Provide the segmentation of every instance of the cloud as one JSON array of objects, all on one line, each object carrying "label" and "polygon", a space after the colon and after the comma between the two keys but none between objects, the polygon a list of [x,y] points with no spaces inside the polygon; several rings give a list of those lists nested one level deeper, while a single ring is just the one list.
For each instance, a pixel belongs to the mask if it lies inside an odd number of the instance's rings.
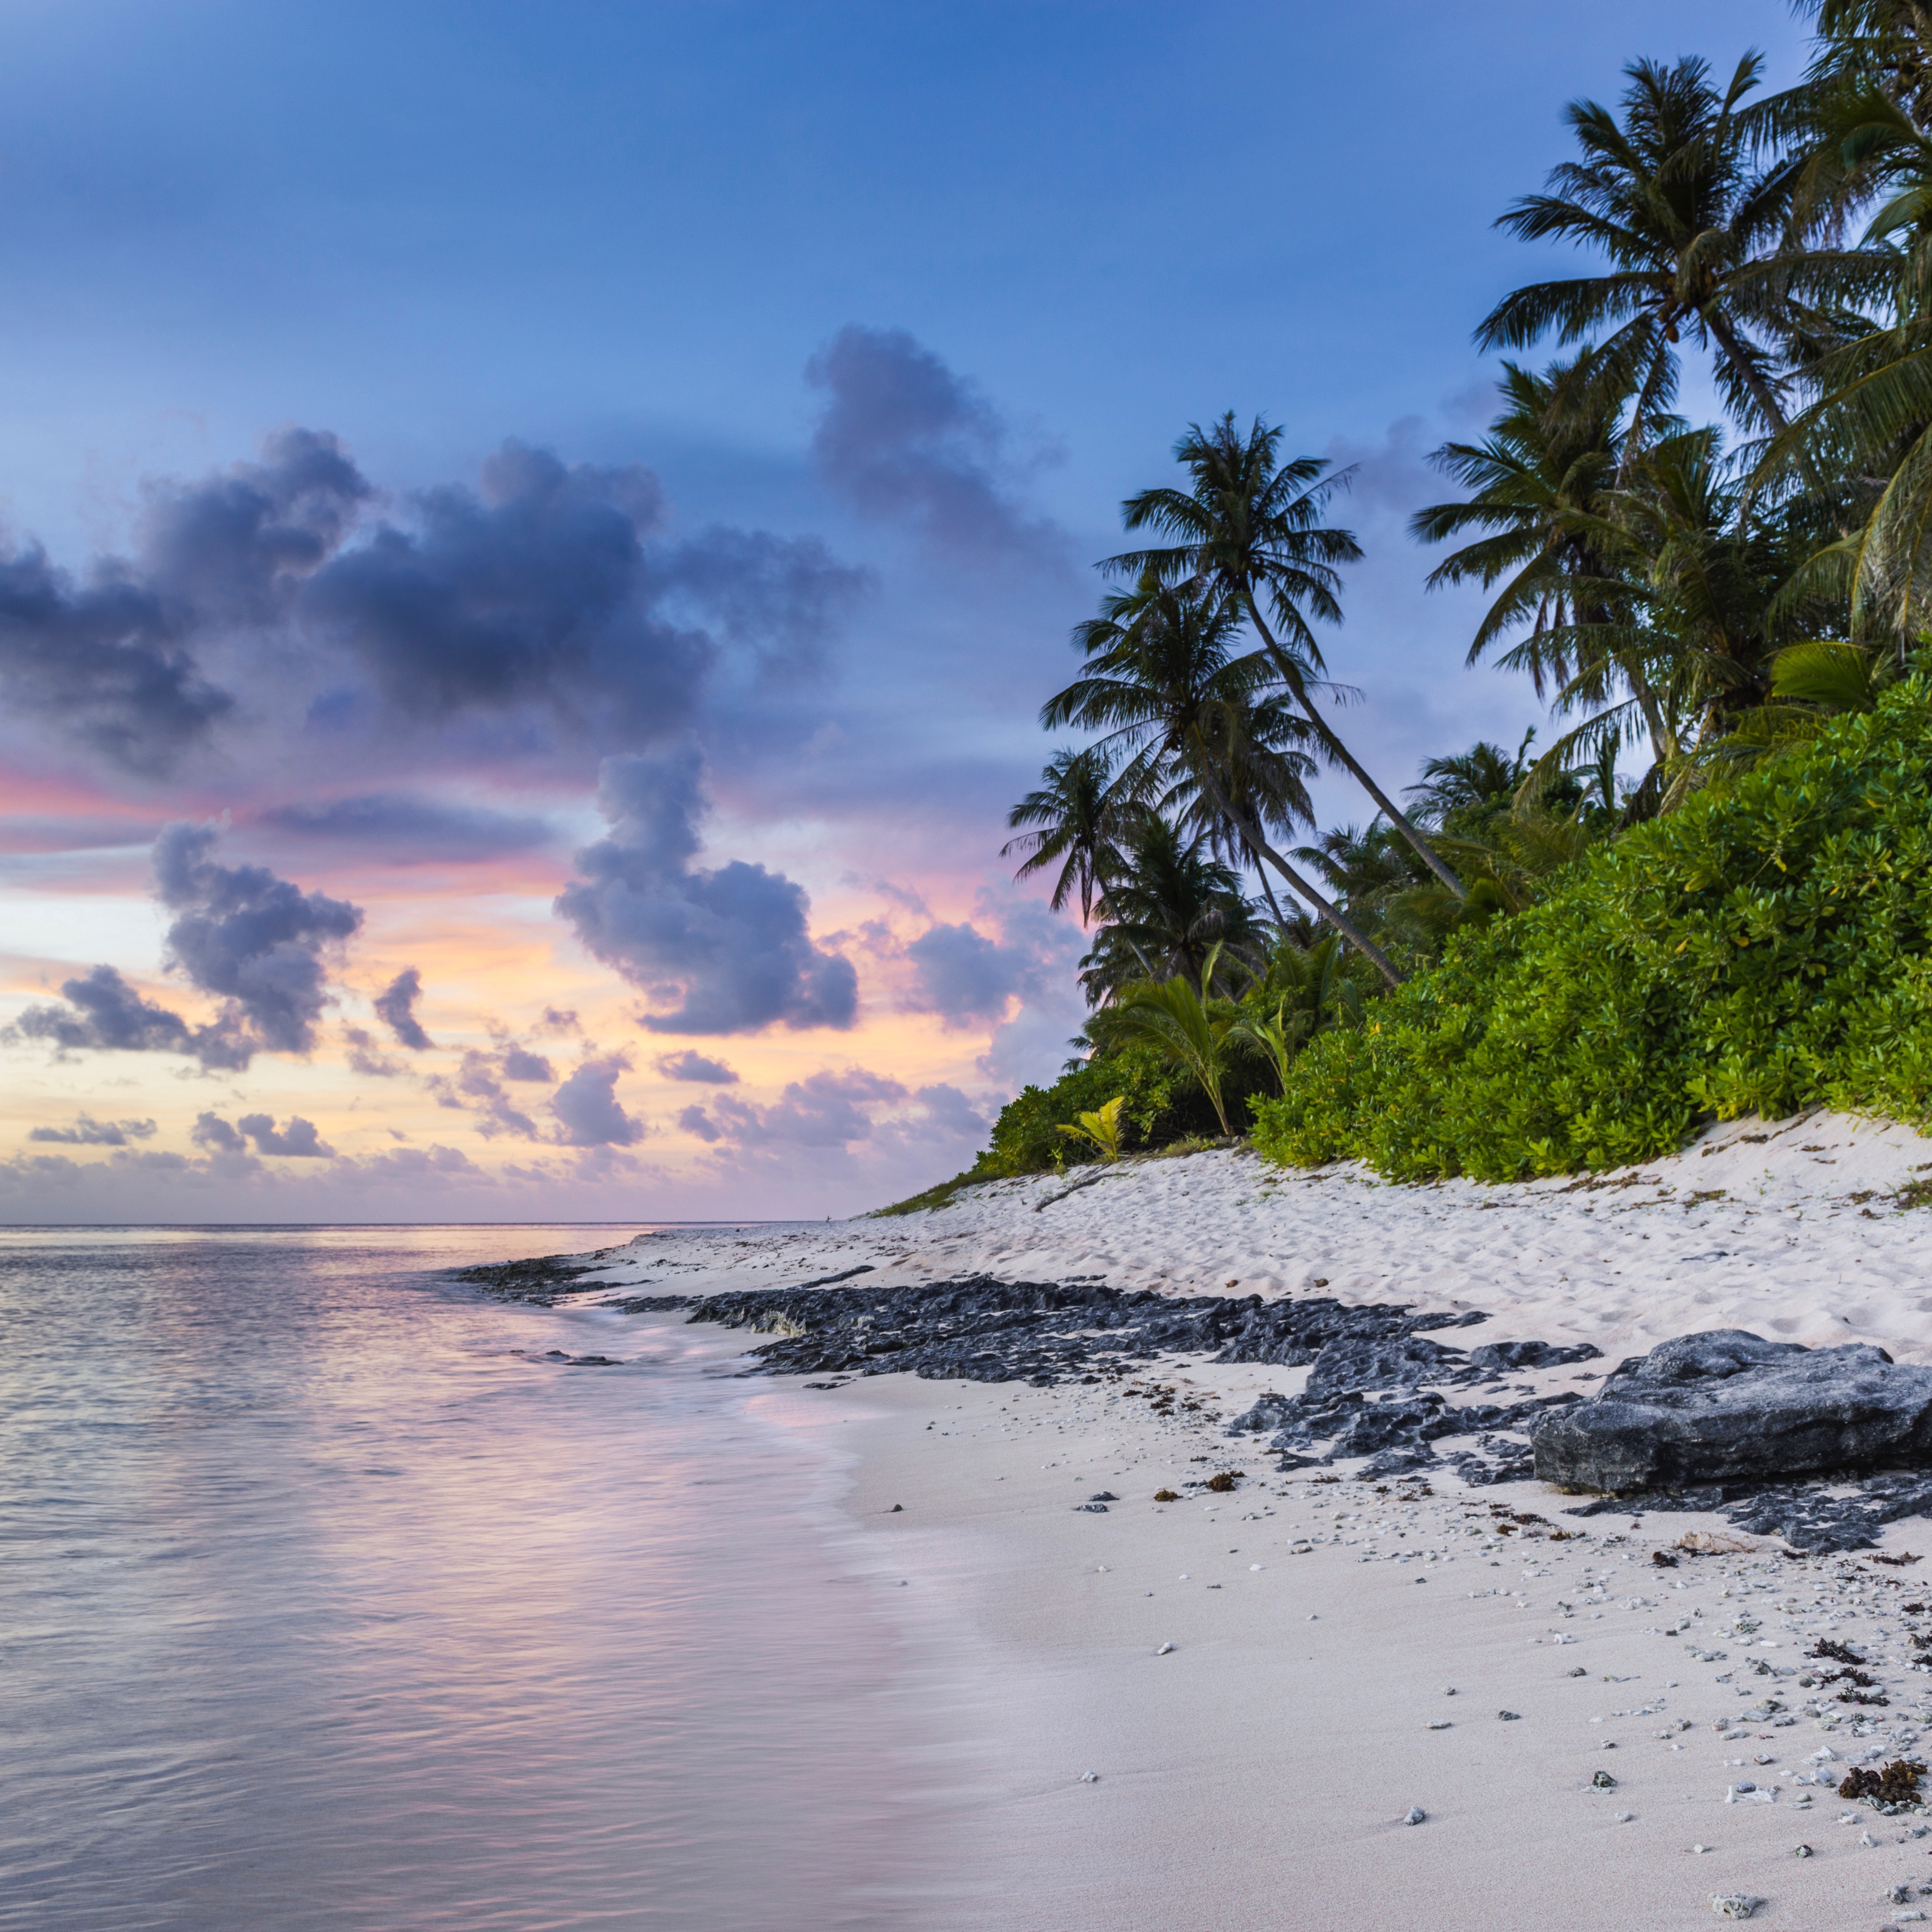
[{"label": "cloud", "polygon": [[434,1044],[415,1016],[414,1007],[421,994],[421,978],[418,969],[411,967],[400,973],[372,1003],[375,1012],[389,1028],[398,1044],[413,1052],[430,1049]]},{"label": "cloud", "polygon": [[544,1057],[514,1042],[508,1042],[500,1049],[499,1062],[505,1078],[514,1082],[550,1083],[556,1078],[550,1061]]},{"label": "cloud", "polygon": [[508,442],[484,464],[479,491],[446,485],[415,496],[409,526],[386,521],[314,578],[304,600],[309,618],[354,655],[386,705],[410,718],[436,719],[471,710],[547,710],[566,728],[599,743],[646,744],[680,729],[692,713],[716,652],[704,633],[665,622],[652,610],[657,593],[644,541],[663,520],[664,496],[656,477],[642,466],[566,466],[549,452]]},{"label": "cloud", "polygon": [[852,323],[842,329],[807,364],[806,380],[827,393],[826,405],[811,444],[813,460],[820,475],[853,508],[868,518],[913,524],[936,549],[962,562],[1020,552],[1059,559],[1066,539],[1054,525],[1024,512],[1007,492],[1006,427],[979,391],[903,330],[880,330]]},{"label": "cloud", "polygon": [[250,1142],[259,1154],[299,1159],[333,1159],[334,1150],[321,1141],[314,1124],[300,1116],[291,1116],[285,1129],[278,1132],[269,1114],[243,1114],[232,1127],[210,1110],[199,1114],[190,1136],[194,1144],[215,1154],[244,1154]]},{"label": "cloud", "polygon": [[196,1034],[186,1022],[172,1011],[143,1000],[115,968],[100,964],[84,975],[62,982],[61,992],[69,1007],[30,1005],[7,1031],[9,1037],[50,1040],[59,1049],[194,1052]]},{"label": "cloud", "polygon": [[626,1054],[619,1052],[584,1061],[561,1084],[549,1103],[560,1126],[562,1144],[585,1148],[629,1145],[642,1138],[647,1131],[643,1122],[628,1114],[615,1096],[615,1084],[620,1073],[630,1070],[632,1063]]},{"label": "cloud", "polygon": [[904,1100],[908,1092],[898,1081],[854,1066],[838,1072],[827,1070],[787,1085],[777,1102],[766,1108],[726,1094],[714,1099],[708,1116],[702,1107],[688,1107],[680,1116],[680,1126],[710,1143],[727,1139],[747,1148],[786,1144],[820,1149],[842,1147],[871,1137],[874,1124],[868,1108]]},{"label": "cloud", "polygon": [[343,1028],[344,1036],[350,1047],[348,1064],[352,1071],[366,1076],[383,1078],[394,1078],[406,1071],[404,1064],[383,1051],[374,1036],[364,1029],[351,1025]]},{"label": "cloud", "polygon": [[479,807],[444,803],[415,793],[374,793],[312,803],[294,803],[261,812],[259,824],[295,836],[346,848],[394,864],[470,862],[542,848],[555,836],[552,827],[541,817],[508,814]]},{"label": "cloud", "polygon": [[324,956],[356,934],[363,921],[360,908],[318,892],[307,892],[261,866],[224,867],[209,856],[219,835],[215,827],[178,821],[165,826],[155,844],[153,862],[157,896],[176,916],[166,935],[168,959],[198,988],[224,999],[220,1030],[229,1043],[227,1058],[215,1058],[197,1046],[205,1064],[244,1066],[254,1050],[306,1054],[314,1045],[315,1024],[326,1003]]},{"label": "cloud", "polygon": [[653,1064],[661,1076],[674,1082],[722,1084],[737,1084],[741,1077],[726,1064],[688,1049],[678,1054],[661,1056]]},{"label": "cloud", "polygon": [[655,560],[654,581],[675,603],[688,604],[700,621],[714,626],[728,643],[748,650],[766,676],[788,679],[804,676],[820,668],[824,645],[836,624],[872,582],[870,572],[839,563],[819,539],[786,539],[765,532],[715,526]]},{"label": "cloud", "polygon": [[914,987],[906,1004],[909,1010],[938,1013],[950,1028],[1003,1018],[1012,998],[1034,983],[1040,963],[1034,951],[1024,946],[1004,945],[981,934],[971,924],[936,923],[905,947],[904,956],[914,968]]},{"label": "cloud", "polygon": [[82,584],[50,564],[43,549],[31,544],[0,557],[0,691],[13,710],[47,718],[65,736],[116,766],[147,776],[165,774],[237,707],[235,695],[209,680],[195,652],[211,635],[283,622],[302,581],[339,544],[368,486],[332,436],[290,429],[267,440],[262,464],[242,464],[198,484],[148,485],[137,560],[99,560]]},{"label": "cloud", "polygon": [[[403,496],[378,514],[376,491],[334,436],[298,428],[268,438],[261,458],[194,482],[148,482],[132,556],[99,557],[79,577],[58,568],[36,544],[0,542],[0,712],[55,731],[106,764],[148,778],[166,775],[220,731],[229,755],[254,735],[298,729],[364,758],[386,738],[443,732],[458,719],[488,722],[463,742],[494,755],[644,748],[689,728],[719,663],[742,656],[766,674],[811,670],[838,621],[870,580],[811,538],[717,526],[682,540],[668,533],[663,489],[644,466],[566,464],[550,452],[508,440],[483,464],[476,488],[454,483]],[[542,844],[550,833],[541,820],[380,791],[340,800],[278,805],[264,821],[298,836],[455,862]]]},{"label": "cloud", "polygon": [[81,1145],[125,1147],[130,1140],[152,1138],[158,1129],[153,1119],[125,1119],[113,1122],[100,1122],[83,1112],[77,1114],[73,1126],[64,1128],[38,1126],[29,1131],[29,1142]]},{"label": "cloud", "polygon": [[702,811],[700,753],[688,746],[654,754],[608,758],[602,765],[597,804],[611,827],[610,836],[576,855],[580,878],[554,902],[590,952],[646,992],[656,1004],[677,1001],[673,1010],[644,1013],[639,1023],[652,1032],[704,1035],[753,1032],[780,1020],[791,1028],[850,1027],[856,1015],[856,974],[848,960],[814,947],[808,934],[806,893],[784,876],[736,860],[715,870],[691,869]]}]

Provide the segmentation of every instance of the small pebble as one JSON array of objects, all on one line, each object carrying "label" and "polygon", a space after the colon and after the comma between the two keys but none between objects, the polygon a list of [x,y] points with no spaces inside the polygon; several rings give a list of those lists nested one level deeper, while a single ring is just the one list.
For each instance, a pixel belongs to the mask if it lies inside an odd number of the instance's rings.
[{"label": "small pebble", "polygon": [[1702,1843],[1694,1844],[1690,1849],[1690,1852],[1694,1854],[1702,1854],[1708,1852],[1712,1848]]},{"label": "small pebble", "polygon": [[1420,1807],[1412,1807],[1406,1815],[1402,1821],[1406,1825],[1414,1826],[1425,1822],[1426,1814]]},{"label": "small pebble", "polygon": [[1813,1849],[1808,1844],[1802,1843],[1794,1848],[1794,1856],[1801,1858],[1808,1858],[1814,1856]]},{"label": "small pebble", "polygon": [[1089,1784],[1097,1783],[1100,1780],[1098,1774],[1090,1771],[1083,1774],[1080,1781]]},{"label": "small pebble", "polygon": [[1712,1904],[1714,1911],[1720,1916],[1734,1920],[1749,1919],[1762,1900],[1750,1894],[1713,1895]]},{"label": "small pebble", "polygon": [[1444,1730],[1451,1727],[1450,1720],[1430,1720],[1426,1725],[1425,1728],[1432,1731]]},{"label": "small pebble", "polygon": [[1500,1709],[1497,1714],[1498,1719],[1504,1721],[1520,1720],[1521,1714],[1507,1709]]},{"label": "small pebble", "polygon": [[1594,1774],[1592,1781],[1593,1787],[1601,1790],[1616,1789],[1617,1780],[1605,1770],[1599,1770]]},{"label": "small pebble", "polygon": [[1170,1641],[1160,1646],[1154,1654],[1157,1655],[1164,1655],[1172,1653],[1175,1647]]},{"label": "small pebble", "polygon": [[1634,1814],[1625,1811],[1616,1814],[1617,1821],[1620,1822],[1628,1822],[1634,1821]]}]

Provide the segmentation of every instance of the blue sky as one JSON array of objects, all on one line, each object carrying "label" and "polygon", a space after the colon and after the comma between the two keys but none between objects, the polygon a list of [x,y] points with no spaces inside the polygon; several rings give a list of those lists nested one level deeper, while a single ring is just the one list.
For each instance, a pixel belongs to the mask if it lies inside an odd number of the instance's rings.
[{"label": "blue sky", "polygon": [[[970,1155],[974,1127],[1019,1078],[1051,1074],[1073,1022],[1068,934],[1052,938],[997,859],[1003,814],[1048,750],[1033,716],[1070,667],[1066,630],[1090,609],[1120,496],[1161,477],[1180,428],[1225,408],[1269,414],[1294,447],[1360,464],[1339,514],[1365,542],[1331,662],[1364,692],[1351,734],[1395,783],[1426,755],[1535,722],[1526,689],[1461,663],[1472,606],[1422,591],[1427,560],[1401,526],[1436,488],[1424,453],[1486,419],[1492,369],[1469,346],[1475,320],[1540,262],[1490,224],[1564,154],[1564,101],[1616,94],[1626,59],[1766,50],[1774,85],[1796,76],[1803,35],[1780,6],[854,5],[89,4],[11,7],[0,82],[0,399],[8,435],[0,509],[15,544],[37,537],[77,578],[152,539],[152,479],[208,479],[290,426],[338,437],[362,480],[353,514],[418,528],[430,490],[470,491],[506,438],[595,470],[600,504],[656,482],[666,617],[712,640],[676,719],[707,788],[700,865],[761,864],[808,896],[811,956],[857,960],[860,1014],[851,1027],[742,1033],[746,1104],[765,1110],[733,1141],[678,1130],[682,1095],[652,1084],[631,998],[649,977],[632,958],[614,979],[548,910],[594,836],[600,758],[639,752],[538,691],[430,742],[374,709],[329,737],[340,681],[278,712],[274,686],[301,682],[290,634],[228,644],[238,705],[187,762],[134,772],[29,731],[9,739],[15,832],[4,868],[13,1012],[103,961],[153,992],[225,996],[167,955],[148,849],[164,820],[219,824],[229,856],[370,909],[305,1053],[261,1052],[224,1105],[284,1118],[380,1119],[394,1145],[452,1144],[476,1163],[503,1150],[477,1105],[436,1102],[434,1072],[330,1085],[331,1048],[391,974],[421,957],[431,1036],[476,1042],[535,1028],[548,972],[596,1018],[571,1048],[642,1124],[628,1142],[535,1119],[522,1180],[488,1170],[530,1212],[831,1211]],[[174,1144],[183,1167],[56,1155],[77,1216],[151,1213],[190,1183],[225,1214],[285,1212],[294,1175],[328,1208],[320,1168],[243,1156],[224,1178],[187,1127],[212,1094],[147,1094],[150,1060],[104,1048],[50,1062],[19,1047],[14,1139],[134,1079],[148,1156]],[[828,425],[864,400],[813,361],[856,326],[872,371],[938,386],[947,473],[975,505],[973,532],[828,457]],[[549,826],[426,887],[423,856],[314,838],[325,806],[403,793]],[[935,926],[992,947],[986,988],[948,1006],[913,949]],[[715,526],[789,561],[738,637]],[[844,1079],[846,1107],[786,1150],[808,1081]],[[1330,820],[1366,815],[1343,784],[1323,782]],[[809,580],[810,620],[770,604]]]}]

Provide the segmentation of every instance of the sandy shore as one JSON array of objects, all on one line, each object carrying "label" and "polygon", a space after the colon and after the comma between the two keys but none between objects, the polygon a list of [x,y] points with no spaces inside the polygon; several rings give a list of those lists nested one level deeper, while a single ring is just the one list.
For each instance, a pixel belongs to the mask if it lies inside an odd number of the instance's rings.
[{"label": "sandy shore", "polygon": [[[1567,1517],[1569,1499],[1533,1482],[1465,1490],[1450,1472],[1376,1486],[1328,1470],[1280,1474],[1224,1424],[1262,1390],[1296,1390],[1306,1370],[1215,1366],[1196,1357],[1150,1364],[1138,1377],[1049,1389],[877,1377],[819,1393],[776,1382],[758,1399],[772,1417],[852,1454],[850,1561],[904,1617],[928,1744],[905,1774],[945,1814],[966,1878],[903,1900],[907,1922],[1001,1928],[1356,1928],[1402,1922],[1496,1932],[1616,1932],[1714,1922],[1714,1898],[1754,1898],[1754,1922],[1812,1928],[1912,1924],[1932,1907],[1928,1822],[1839,1797],[1848,1770],[1913,1755],[1932,1698],[1906,1628],[1932,1588],[1932,1522],[1895,1525],[1876,1552],[1796,1558],[1774,1545],[1657,1563],[1688,1532],[1734,1534],[1704,1516]],[[1349,1170],[1290,1176],[1228,1154],[1136,1165],[1069,1193],[1066,1180],[997,1184],[933,1214],[803,1228],[644,1237],[610,1278],[691,1292],[794,1282],[866,1265],[886,1282],[990,1272],[1003,1277],[1407,1302],[1495,1317],[1466,1339],[1592,1340],[1614,1360],[1687,1330],[1733,1325],[1814,1345],[1870,1340],[1903,1359],[1932,1360],[1931,1217],[1894,1199],[1932,1160],[1932,1145],[1898,1128],[1819,1115],[1795,1123],[1730,1125],[1679,1156],[1586,1186],[1390,1187]],[[1846,1704],[1809,1654],[1822,1637],[1851,1649],[1883,1704]],[[1246,1472],[1231,1494],[1183,1487],[1222,1468]],[[1520,1378],[1540,1393],[1570,1385],[1574,1366]],[[1178,1395],[1167,1416],[1132,1391],[1158,1384]]]}]

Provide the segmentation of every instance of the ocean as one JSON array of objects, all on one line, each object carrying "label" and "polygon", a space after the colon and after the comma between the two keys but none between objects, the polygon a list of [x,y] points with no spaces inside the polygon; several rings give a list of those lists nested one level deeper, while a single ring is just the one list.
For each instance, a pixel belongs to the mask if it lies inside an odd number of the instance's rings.
[{"label": "ocean", "polygon": [[[920,1828],[904,1755],[914,1721],[894,1668],[903,1636],[842,1550],[830,1455],[769,1419],[734,1360],[746,1343],[662,1318],[538,1309],[488,1300],[448,1278],[459,1265],[608,1246],[653,1224],[586,1226],[0,1230],[0,1926],[50,1932],[550,1931],[580,1928],[801,1932],[904,1925]],[[570,1366],[553,1353],[617,1356],[620,1367]]]}]

